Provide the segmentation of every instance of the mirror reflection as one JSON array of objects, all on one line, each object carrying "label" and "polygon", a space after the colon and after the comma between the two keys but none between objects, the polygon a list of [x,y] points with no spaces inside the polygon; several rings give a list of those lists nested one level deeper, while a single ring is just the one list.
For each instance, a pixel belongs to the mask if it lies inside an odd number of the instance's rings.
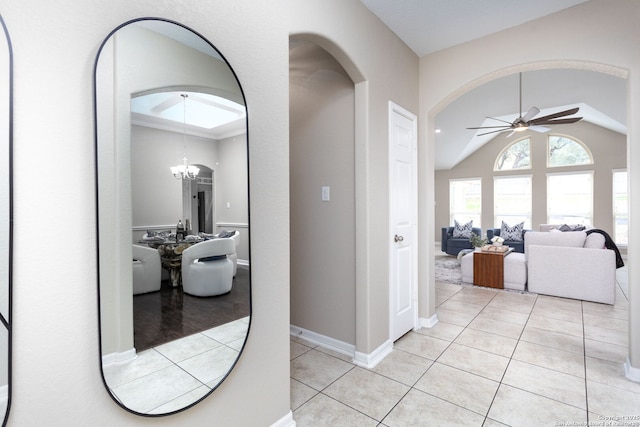
[{"label": "mirror reflection", "polygon": [[2,124],[0,128],[0,231],[3,237],[0,241],[0,419],[4,420],[2,425],[6,424],[8,416],[10,397],[10,357],[11,321],[11,260],[12,238],[12,195],[11,180],[12,166],[11,157],[12,135],[12,88],[12,52],[9,36],[4,21],[0,15],[0,74],[0,120]]},{"label": "mirror reflection", "polygon": [[251,305],[250,297],[247,123],[244,95],[232,69],[216,49],[199,35],[180,25],[166,20],[146,19],[126,23],[111,33],[100,50],[95,68],[96,146],[101,361],[104,380],[111,395],[123,408],[141,415],[164,415],[185,409],[203,399],[225,379],[241,354],[249,329]]}]

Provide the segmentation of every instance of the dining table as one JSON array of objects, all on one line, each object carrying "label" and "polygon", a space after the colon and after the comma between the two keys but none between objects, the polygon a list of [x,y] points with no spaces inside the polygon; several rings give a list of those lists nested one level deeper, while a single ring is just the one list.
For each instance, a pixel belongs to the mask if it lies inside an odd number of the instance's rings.
[{"label": "dining table", "polygon": [[139,240],[138,243],[145,244],[158,250],[160,256],[162,267],[166,269],[170,275],[171,283],[173,287],[178,287],[182,285],[182,252],[189,247],[206,240],[205,238],[193,235],[189,235],[183,239],[177,239],[174,237],[158,237],[156,236]]}]

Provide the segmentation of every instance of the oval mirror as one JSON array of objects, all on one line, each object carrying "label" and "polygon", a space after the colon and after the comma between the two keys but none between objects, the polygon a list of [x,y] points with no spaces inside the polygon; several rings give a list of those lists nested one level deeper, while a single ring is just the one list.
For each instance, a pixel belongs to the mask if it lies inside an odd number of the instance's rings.
[{"label": "oval mirror", "polygon": [[12,50],[9,35],[2,17],[0,15],[0,24],[2,28],[0,36],[0,119],[2,123],[0,134],[0,232],[6,238],[0,239],[0,396],[0,417],[4,420],[2,426],[6,425],[10,403],[11,378],[10,374],[11,358],[11,287],[12,269],[11,265],[12,253],[12,96]]},{"label": "oval mirror", "polygon": [[243,93],[235,74],[223,56],[202,36],[175,22],[155,18],[130,21],[116,28],[101,46],[95,65],[95,105],[98,265],[101,367],[105,385],[117,404],[134,413],[151,416],[166,415],[188,408],[210,394],[229,374],[241,354],[249,331],[251,309],[250,278],[247,112]]}]

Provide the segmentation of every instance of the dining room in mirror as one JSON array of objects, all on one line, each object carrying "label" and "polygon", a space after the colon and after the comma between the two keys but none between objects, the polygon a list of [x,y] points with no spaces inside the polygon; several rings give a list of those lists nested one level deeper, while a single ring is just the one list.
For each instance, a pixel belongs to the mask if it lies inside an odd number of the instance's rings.
[{"label": "dining room in mirror", "polygon": [[8,31],[2,16],[0,16],[0,161],[0,232],[3,236],[0,240],[0,418],[3,426],[7,424],[12,392],[11,380],[12,292],[12,257],[13,233],[12,224],[13,220],[12,207],[12,164],[13,126],[12,122],[13,100],[12,82],[13,78],[13,53]]},{"label": "dining room in mirror", "polygon": [[251,321],[251,290],[247,112],[244,94],[235,73],[222,54],[203,36],[176,22],[154,18],[132,20],[111,31],[100,48],[95,65],[95,135],[100,341],[100,364],[106,388],[117,404],[136,414],[150,416],[168,415],[189,408],[211,394],[230,375],[246,343]]}]

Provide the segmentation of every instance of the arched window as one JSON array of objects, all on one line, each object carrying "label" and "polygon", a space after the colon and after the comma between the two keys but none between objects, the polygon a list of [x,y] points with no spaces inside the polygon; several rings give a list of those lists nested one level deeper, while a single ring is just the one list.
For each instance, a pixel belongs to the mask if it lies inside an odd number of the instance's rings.
[{"label": "arched window", "polygon": [[593,164],[593,158],[587,147],[582,143],[576,140],[566,136],[556,135],[550,135],[548,138],[548,158],[547,163],[548,167],[555,167]]},{"label": "arched window", "polygon": [[502,171],[524,169],[531,169],[530,152],[530,138],[526,138],[517,141],[509,145],[498,155],[494,168],[495,171]]}]

